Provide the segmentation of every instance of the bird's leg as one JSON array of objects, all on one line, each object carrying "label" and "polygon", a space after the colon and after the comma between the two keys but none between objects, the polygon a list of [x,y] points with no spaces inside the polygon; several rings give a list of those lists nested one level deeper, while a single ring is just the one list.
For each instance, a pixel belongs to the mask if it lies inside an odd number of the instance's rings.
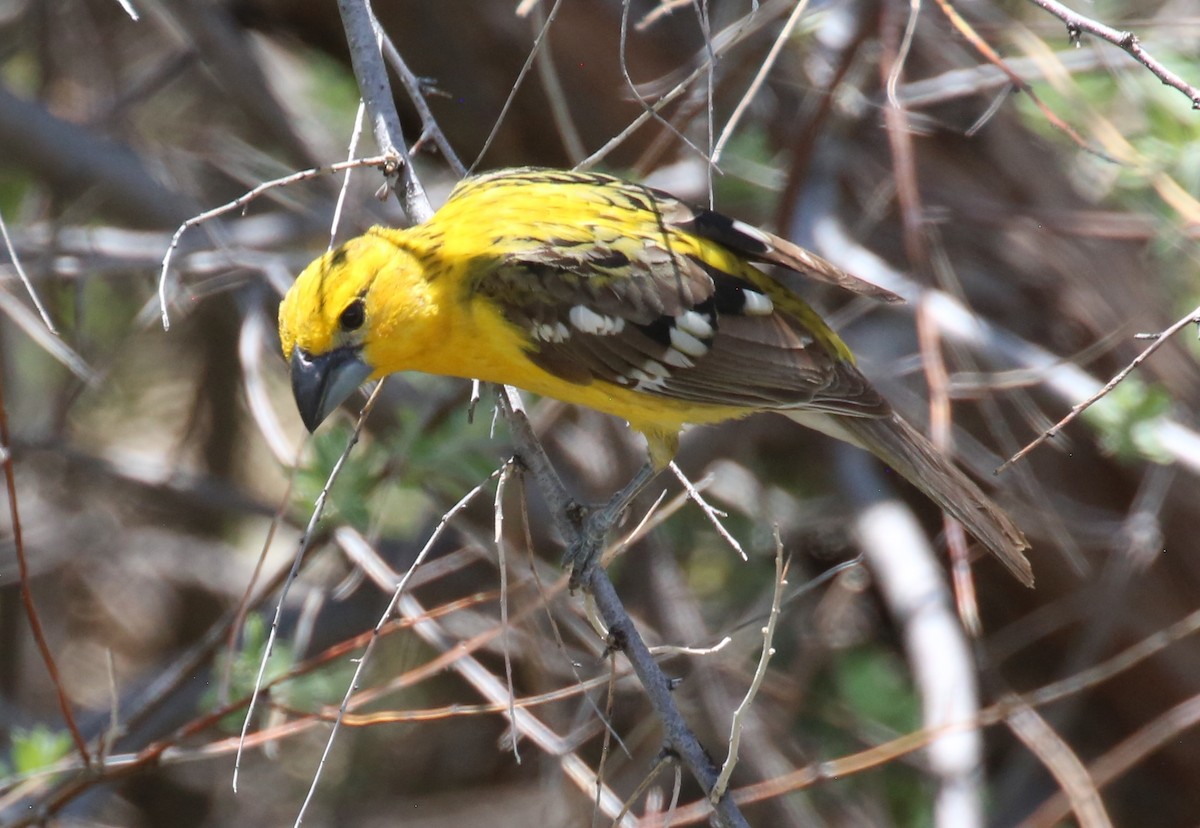
[{"label": "bird's leg", "polygon": [[624,487],[620,490],[605,504],[595,507],[581,507],[580,531],[577,540],[570,545],[564,557],[564,565],[569,565],[572,571],[570,585],[572,591],[578,587],[586,570],[596,563],[605,545],[609,533],[616,525],[629,505],[659,470],[653,463],[647,462]]}]

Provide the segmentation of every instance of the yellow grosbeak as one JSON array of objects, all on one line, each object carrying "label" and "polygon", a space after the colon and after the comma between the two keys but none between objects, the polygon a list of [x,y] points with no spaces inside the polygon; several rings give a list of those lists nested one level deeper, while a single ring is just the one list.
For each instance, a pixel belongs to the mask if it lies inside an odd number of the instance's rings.
[{"label": "yellow grosbeak", "polygon": [[443,207],[426,223],[404,230],[377,227],[319,258],[304,270],[281,303],[278,327],[301,417],[311,431],[364,381],[408,369],[510,385],[624,418],[646,437],[651,461],[660,469],[673,457],[683,425],[712,423],[772,410],[874,453],[964,525],[1024,583],[1033,584],[1023,533],[976,485],[894,412],[856,367],[849,349],[810,306],[755,265],[777,264],[819,281],[885,300],[897,298],[791,243],[715,212],[686,204],[663,192],[597,173],[514,168],[461,181]]}]

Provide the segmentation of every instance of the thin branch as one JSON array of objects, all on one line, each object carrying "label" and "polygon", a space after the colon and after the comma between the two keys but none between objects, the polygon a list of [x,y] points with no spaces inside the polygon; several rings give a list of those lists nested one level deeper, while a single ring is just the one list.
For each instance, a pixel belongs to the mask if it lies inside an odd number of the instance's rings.
[{"label": "thin branch", "polygon": [[[579,163],[586,155],[586,149],[576,121],[573,117],[567,93],[562,84],[559,71],[554,58],[548,29],[542,43],[542,47],[536,59],[536,67],[549,108],[550,113],[566,154],[571,164]],[[536,30],[546,26],[545,14],[540,4],[535,7],[531,22]]]},{"label": "thin branch", "polygon": [[[1183,732],[1200,724],[1200,696],[1192,696],[1154,719],[1092,762],[1089,767],[1089,773],[1097,786],[1103,787],[1119,778],[1136,764],[1167,744],[1179,740]],[[1070,814],[1070,799],[1061,790],[1045,802],[1022,822],[1023,828],[1052,828],[1061,824]]]},{"label": "thin branch", "polygon": [[4,397],[3,382],[0,376],[0,458],[7,490],[11,524],[12,542],[17,563],[21,601],[37,648],[54,688],[59,708],[84,766],[90,766],[92,761],[85,741],[79,729],[35,605],[23,537],[7,413]]},{"label": "thin branch", "polygon": [[58,334],[52,320],[40,299],[21,263],[11,239],[2,214],[0,214],[0,234],[16,272],[34,304],[46,327],[53,334]]},{"label": "thin branch", "polygon": [[501,640],[509,702],[509,717],[513,756],[518,764],[522,764],[518,746],[519,738],[515,714],[515,699],[510,642],[511,629],[509,615],[508,570],[505,540],[503,530],[503,498],[507,481],[511,477],[514,467],[513,461],[507,461],[499,472],[494,501],[494,541],[497,552],[500,586],[500,606]]},{"label": "thin branch", "polygon": [[1200,324],[1200,305],[1188,314],[1180,318],[1170,326],[1157,334],[1145,335],[1144,338],[1153,338],[1153,342],[1102,387],[1088,398],[1072,407],[1070,412],[998,467],[996,473],[1002,472],[1020,460],[1045,441],[1057,435],[1062,429],[1095,403],[1111,392],[1133,371],[1144,362],[1172,336],[1190,324]]},{"label": "thin branch", "polygon": [[712,151],[711,160],[712,165],[718,165],[724,149],[744,114],[762,86],[801,17],[808,4],[808,0],[799,0],[777,37],[746,92],[739,101],[724,127]]},{"label": "thin branch", "polygon": [[[362,653],[355,661],[355,670],[346,690],[317,767],[312,777],[308,791],[294,822],[295,827],[300,825],[313,798],[354,692],[358,688],[361,677],[380,637],[381,630],[395,611],[413,575],[431,551],[453,517],[463,510],[501,470],[497,470],[484,481],[473,488],[443,515],[402,578],[398,580],[386,608],[380,616]],[[378,392],[378,387],[360,416],[359,426],[364,421]],[[352,440],[342,457],[348,455],[356,440]],[[319,513],[314,508],[314,518]],[[319,504],[323,506],[323,500],[319,499]]]},{"label": "thin branch", "polygon": [[1112,824],[1093,780],[1083,763],[1062,737],[1032,708],[1018,702],[1018,708],[1006,720],[1010,728],[1022,743],[1043,763],[1070,801],[1072,810],[1081,828],[1112,828]]},{"label": "thin branch", "polygon": [[1002,71],[1008,77],[1014,88],[1026,94],[1051,125],[1066,135],[1083,150],[1112,163],[1120,163],[1117,159],[1090,144],[1071,126],[1063,120],[1033,91],[1032,87],[1005,62],[1000,56],[970,25],[947,0],[934,0],[949,21],[982,56]]},{"label": "thin branch", "polygon": [[[346,447],[336,462],[315,502],[310,519],[299,541],[287,579],[283,583],[266,643],[264,647],[253,689],[243,722],[240,737],[243,745],[246,739],[266,670],[278,633],[287,594],[298,575],[301,564],[307,553],[332,487],[359,438],[364,423],[375,403],[383,386],[382,380],[368,399],[362,410]],[[236,793],[243,749],[239,744],[232,777],[232,787]]]},{"label": "thin branch", "polygon": [[[671,692],[672,684],[664,674],[627,613],[604,569],[593,565],[578,573],[581,585],[589,591],[611,638],[630,662],[664,730],[666,745],[679,756],[705,792],[711,791],[719,772],[680,713]],[[507,414],[514,441],[522,461],[533,475],[549,507],[557,528],[569,545],[580,537],[580,526],[570,519],[573,502],[537,440],[526,417],[519,397],[513,389],[504,386],[499,393],[500,404]],[[725,796],[714,806],[718,823],[723,826],[743,826],[748,825],[731,797]]]},{"label": "thin branch", "polygon": [[1086,32],[1119,47],[1148,69],[1165,85],[1180,91],[1190,100],[1193,109],[1200,110],[1200,89],[1188,83],[1156,59],[1143,48],[1139,39],[1133,32],[1116,29],[1073,11],[1055,0],[1030,0],[1036,5],[1062,20],[1066,24],[1069,41],[1078,46],[1082,33]]},{"label": "thin branch", "polygon": [[345,31],[355,77],[369,116],[377,144],[385,159],[384,172],[390,181],[393,175],[399,175],[402,207],[409,219],[415,223],[423,222],[432,216],[432,210],[410,160],[381,52],[382,33],[370,7],[370,0],[338,0],[338,7]]},{"label": "thin branch", "polygon": [[748,557],[740,543],[721,522],[721,518],[728,515],[716,509],[706,501],[698,489],[701,488],[690,481],[674,461],[671,461],[669,468],[683,486],[689,498],[698,505],[718,533],[731,547],[738,554],[742,561],[747,561]]},{"label": "thin branch", "polygon": [[131,0],[116,0],[129,17],[135,22],[140,20],[139,14],[132,4]]},{"label": "thin branch", "polygon": [[470,172],[476,169],[489,149],[500,129],[524,80],[537,57],[561,6],[563,0],[555,0],[554,4],[549,11],[525,61],[513,83],[502,107],[494,122],[490,131],[470,168]]},{"label": "thin branch", "polygon": [[385,169],[390,160],[388,156],[376,156],[331,164],[308,169],[259,184],[234,200],[189,218],[179,225],[172,237],[162,260],[158,285],[158,293],[163,329],[169,331],[170,325],[168,310],[168,277],[171,260],[183,234],[190,228],[231,212],[243,209],[260,196],[272,189],[311,179],[323,175],[363,166],[373,166]]},{"label": "thin branch", "polygon": [[748,689],[742,701],[734,711],[729,740],[728,753],[717,780],[709,796],[710,802],[715,802],[726,792],[731,775],[737,763],[740,741],[745,717],[765,678],[770,661],[775,652],[773,641],[784,591],[787,584],[787,565],[784,560],[783,545],[777,525],[774,530],[776,547],[775,564],[775,583],[768,620],[762,629],[763,643],[759,661]]},{"label": "thin branch", "polygon": [[455,174],[460,178],[466,176],[467,170],[448,140],[432,113],[426,100],[421,80],[414,74],[403,59],[390,37],[385,32],[382,41],[385,59],[398,76],[421,120],[422,135],[430,137]]}]

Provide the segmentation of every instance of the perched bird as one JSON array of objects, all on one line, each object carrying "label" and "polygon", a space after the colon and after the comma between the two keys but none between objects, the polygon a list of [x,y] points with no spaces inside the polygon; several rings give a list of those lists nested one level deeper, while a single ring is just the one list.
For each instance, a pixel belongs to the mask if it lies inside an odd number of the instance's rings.
[{"label": "perched bird", "polygon": [[960,522],[1022,581],[1033,585],[1025,537],[1005,513],[890,407],[856,367],[851,351],[810,306],[755,265],[776,264],[815,280],[885,300],[897,297],[778,237],[650,188],[598,173],[511,168],[463,180],[432,219],[407,230],[375,228],[315,260],[299,276],[279,307],[279,332],[301,418],[311,432],[364,381],[407,369],[506,384],[621,417],[646,437],[653,468],[664,468],[675,454],[683,425],[712,423],[772,410],[872,452]]}]

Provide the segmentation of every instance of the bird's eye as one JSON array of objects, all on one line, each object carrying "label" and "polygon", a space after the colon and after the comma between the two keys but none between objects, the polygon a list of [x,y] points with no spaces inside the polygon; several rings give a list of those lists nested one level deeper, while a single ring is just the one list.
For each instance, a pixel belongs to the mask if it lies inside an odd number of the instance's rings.
[{"label": "bird's eye", "polygon": [[362,299],[359,298],[355,300],[343,310],[339,318],[339,325],[345,331],[351,331],[356,330],[364,324],[365,318],[365,308]]}]

